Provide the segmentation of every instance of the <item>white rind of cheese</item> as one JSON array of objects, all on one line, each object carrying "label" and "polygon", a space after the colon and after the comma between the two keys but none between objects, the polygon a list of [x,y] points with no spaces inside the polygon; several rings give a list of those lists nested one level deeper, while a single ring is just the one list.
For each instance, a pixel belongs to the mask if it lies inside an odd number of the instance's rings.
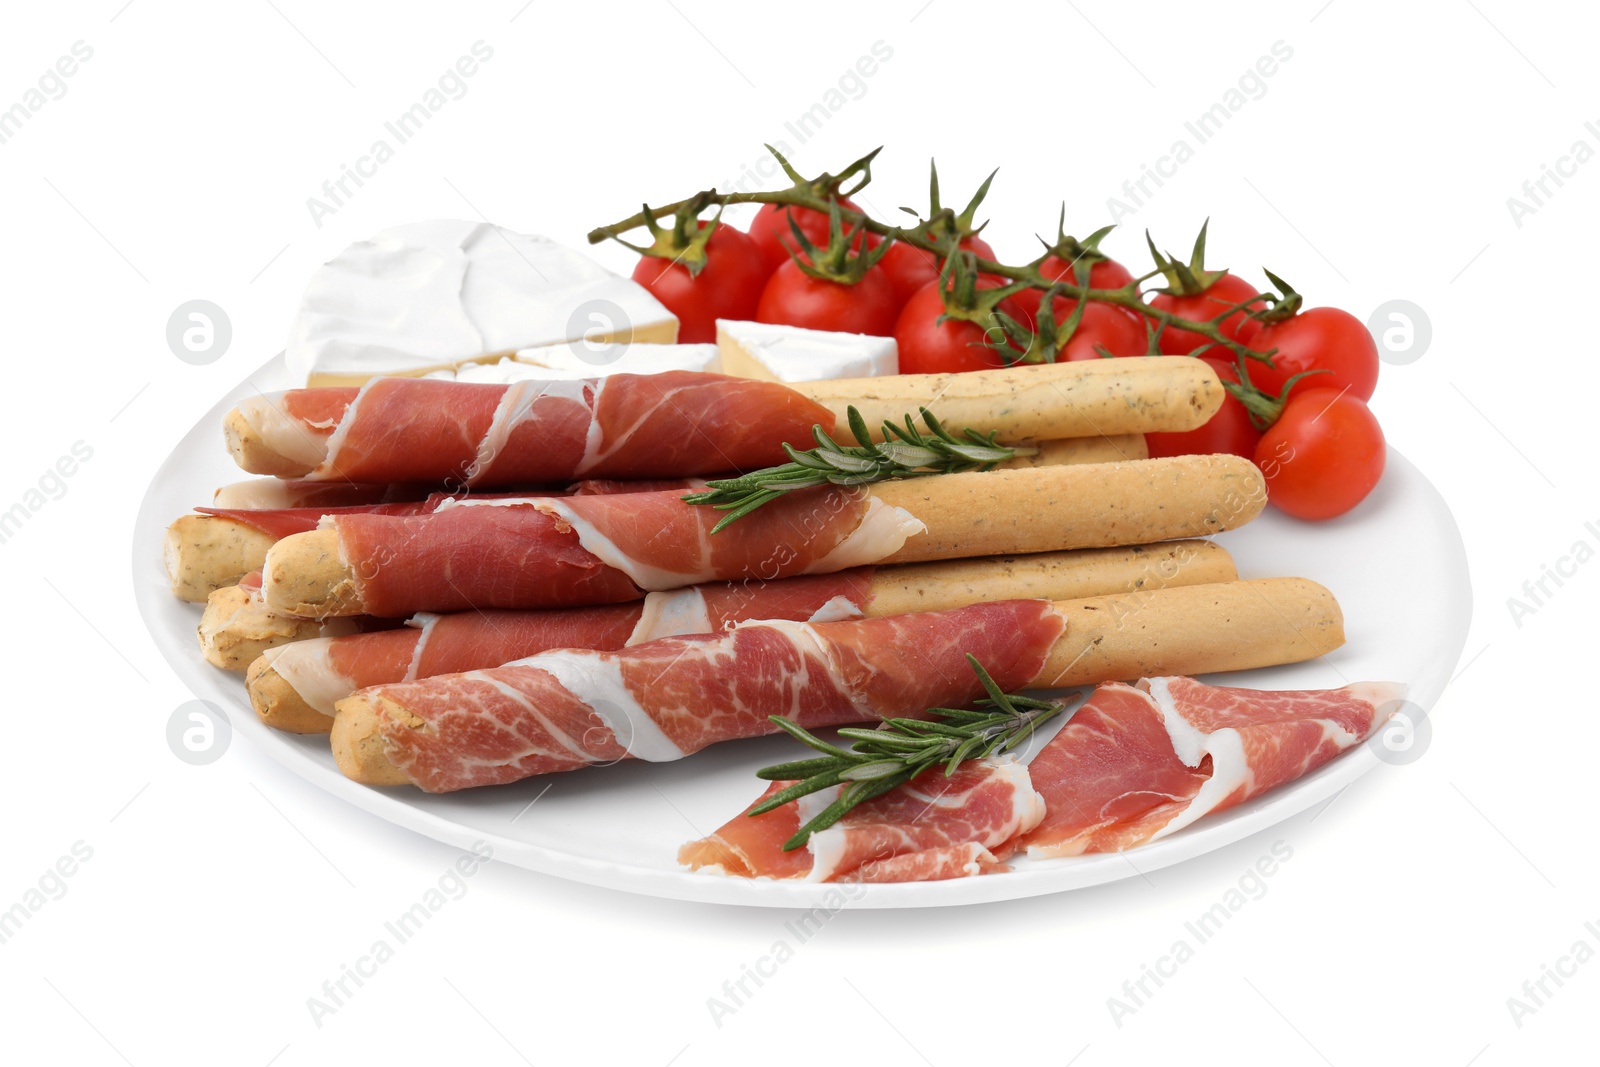
[{"label": "white rind of cheese", "polygon": [[529,381],[564,381],[581,380],[595,376],[571,372],[521,362],[512,357],[507,357],[491,363],[464,364],[451,371],[434,372],[428,376],[446,378],[463,382],[497,384],[513,384]]},{"label": "white rind of cheese", "polygon": [[629,343],[594,340],[580,340],[562,344],[523,349],[514,355],[517,361],[583,377],[602,377],[616,373],[644,374],[673,370],[717,373],[722,369],[718,346],[713,344],[664,344],[633,342]]},{"label": "white rind of cheese", "polygon": [[724,373],[743,377],[789,382],[868,377],[897,374],[899,368],[897,345],[894,338],[818,330],[748,321],[717,320],[717,343]]},{"label": "white rind of cheese", "polygon": [[294,322],[286,352],[289,372],[309,385],[351,385],[381,374],[416,376],[465,363],[490,360],[526,348],[589,338],[673,342],[677,334],[677,319],[644,288],[547,237],[521,234],[485,223],[460,220],[432,220],[393,228],[350,246],[312,275]]}]

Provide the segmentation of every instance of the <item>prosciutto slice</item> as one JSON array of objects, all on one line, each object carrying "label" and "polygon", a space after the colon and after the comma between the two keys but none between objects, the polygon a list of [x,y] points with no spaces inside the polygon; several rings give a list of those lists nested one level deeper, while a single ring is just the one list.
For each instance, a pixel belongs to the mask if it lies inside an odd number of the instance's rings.
[{"label": "prosciutto slice", "polygon": [[214,508],[252,510],[297,508],[324,508],[381,504],[420,500],[427,496],[431,487],[426,486],[310,481],[298,479],[256,478],[229,484],[216,490],[212,504]]},{"label": "prosciutto slice", "polygon": [[1051,857],[1123,850],[1165,837],[1201,819],[1306,774],[1368,738],[1386,720],[1405,690],[1394,683],[1367,682],[1332,690],[1276,692],[1204,685],[1188,677],[1157,677],[1133,685],[1102,684],[1034,760],[1029,769],[1048,809],[1044,820],[1022,840],[1030,857]]},{"label": "prosciutto slice", "polygon": [[1019,688],[1035,679],[1065,624],[1049,601],[1012,599],[951,610],[851,621],[809,623],[769,621],[744,623],[725,633],[662,638],[619,651],[552,650],[496,668],[368,689],[351,698],[371,709],[388,760],[410,780],[430,792],[458,790],[625,759],[675,760],[717,742],[773,733],[768,715],[785,715],[809,729],[923,713],[928,707],[967,703],[983,692],[964,655],[975,654],[1002,687]]},{"label": "prosciutto slice", "polygon": [[904,511],[861,493],[836,488],[793,492],[761,508],[714,536],[709,533],[723,513],[681,501],[681,491],[450,501],[428,515],[333,514],[322,525],[338,530],[341,553],[367,613],[390,616],[475,609],[552,608],[627,602],[657,591],[716,581],[760,581],[809,573],[827,573],[876,562],[895,552],[924,525]]},{"label": "prosciutto slice", "polygon": [[296,534],[317,529],[322,516],[359,514],[397,515],[420,514],[432,511],[442,498],[432,498],[419,501],[330,507],[308,507],[252,509],[238,508],[196,507],[198,513],[229,520],[259,531],[277,540]]},{"label": "prosciutto slice", "polygon": [[833,428],[832,412],[781,384],[685,371],[665,371],[651,375],[617,374],[597,379],[493,384],[407,378],[376,378],[359,388],[300,389],[256,398],[239,405],[245,420],[274,452],[308,465],[304,479],[352,482],[432,482],[470,487],[562,483],[581,478],[668,478],[754,468],[785,462],[784,443],[807,447],[813,425]]},{"label": "prosciutto slice", "polygon": [[803,824],[838,797],[839,787],[818,792],[752,818],[747,812],[792,782],[775,782],[748,808],[709,837],[682,846],[678,861],[694,869],[735,876],[809,880],[879,882],[944,880],[1002,870],[1018,835],[1032,829],[1046,813],[1043,800],[1034,789],[1025,766],[1011,758],[969,761],[947,778],[942,768],[933,768],[898,789],[857,806],[834,825],[811,835],[804,847],[786,853],[781,847]]},{"label": "prosciutto slice", "polygon": [[417,615],[403,629],[297,642],[265,653],[274,671],[287,681],[308,705],[331,717],[336,701],[366,687],[489,668],[555,648],[619,649],[665,636],[717,632],[734,623],[751,619],[828,620],[858,616],[869,599],[870,567],[833,574],[792,578],[766,583],[722,583],[648,595],[642,602],[581,608],[537,611],[493,611]]},{"label": "prosciutto slice", "polygon": [[[434,492],[423,494],[412,500],[356,502],[336,506],[313,503],[291,507],[225,507],[218,505],[195,508],[197,512],[239,523],[278,539],[318,528],[321,517],[362,514],[398,516],[432,513],[448,501],[455,503],[462,499],[460,494]],[[703,486],[702,480],[685,478],[631,481],[614,479],[580,481],[563,490],[546,493],[476,493],[471,496],[473,502],[541,497],[613,495],[640,492],[684,491]],[[336,483],[302,483],[335,490],[346,487]],[[405,487],[374,487],[402,491]],[[329,496],[338,499],[336,493]]]}]

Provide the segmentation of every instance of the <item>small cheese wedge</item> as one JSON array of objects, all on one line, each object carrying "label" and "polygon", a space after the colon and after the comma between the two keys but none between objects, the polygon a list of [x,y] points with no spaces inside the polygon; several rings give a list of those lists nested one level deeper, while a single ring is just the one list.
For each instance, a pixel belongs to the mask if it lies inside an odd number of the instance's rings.
[{"label": "small cheese wedge", "polygon": [[599,375],[571,370],[564,370],[520,361],[512,357],[507,357],[492,363],[466,364],[456,368],[452,375],[455,380],[465,382],[508,384],[525,381],[561,381],[591,378]]},{"label": "small cheese wedge", "polygon": [[579,377],[601,377],[614,373],[644,374],[670,370],[680,370],[715,373],[721,370],[718,346],[713,344],[677,344],[625,343],[584,340],[569,343],[521,350],[514,356],[518,361],[550,368],[557,371],[572,372]]},{"label": "small cheese wedge", "polygon": [[491,362],[525,348],[584,339],[671,343],[677,336],[677,319],[639,284],[612,273],[580,253],[543,236],[521,234],[477,221],[434,220],[397,227],[352,245],[315,272],[303,296],[286,351],[286,362],[295,379],[312,386],[359,384],[376,375],[421,376],[473,362]]},{"label": "small cheese wedge", "polygon": [[893,338],[817,330],[747,321],[717,320],[717,346],[721,355],[724,374],[784,382],[798,382],[845,378],[860,378],[899,373],[897,346]]}]

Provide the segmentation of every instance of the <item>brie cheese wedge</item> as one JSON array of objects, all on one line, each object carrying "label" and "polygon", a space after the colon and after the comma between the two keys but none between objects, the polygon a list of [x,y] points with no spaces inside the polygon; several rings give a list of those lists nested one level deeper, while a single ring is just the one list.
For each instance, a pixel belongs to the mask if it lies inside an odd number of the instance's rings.
[{"label": "brie cheese wedge", "polygon": [[588,379],[596,375],[563,370],[522,362],[512,357],[506,357],[492,363],[478,363],[464,364],[452,370],[431,373],[427,377],[437,377],[472,383],[509,384],[526,381],[560,381]]},{"label": "brie cheese wedge", "polygon": [[673,342],[677,334],[677,319],[641,286],[609,271],[578,252],[542,236],[520,234],[481,222],[434,220],[393,228],[349,247],[312,275],[291,331],[285,359],[294,378],[312,386],[358,384],[376,375],[418,376],[475,362],[490,362],[525,348],[579,340]]},{"label": "brie cheese wedge", "polygon": [[721,369],[718,345],[712,344],[672,344],[603,342],[591,339],[562,344],[519,350],[514,357],[519,361],[565,372],[574,372],[581,377],[602,377],[615,373],[645,374],[670,370],[680,370],[715,373]]},{"label": "brie cheese wedge", "polygon": [[799,382],[843,378],[861,378],[898,373],[898,350],[894,338],[818,330],[746,321],[717,320],[717,344],[725,374],[784,382]]}]

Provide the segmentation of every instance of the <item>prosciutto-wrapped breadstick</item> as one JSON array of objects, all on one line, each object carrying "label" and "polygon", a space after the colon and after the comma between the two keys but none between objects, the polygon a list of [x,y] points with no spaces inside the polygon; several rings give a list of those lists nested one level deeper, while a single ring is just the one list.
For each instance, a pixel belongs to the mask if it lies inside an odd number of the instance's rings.
[{"label": "prosciutto-wrapped breadstick", "polygon": [[290,732],[325,733],[331,729],[336,701],[366,687],[493,667],[556,647],[617,649],[665,636],[720,631],[735,623],[755,619],[816,620],[948,609],[982,601],[1020,598],[1067,599],[1148,588],[1226,582],[1237,577],[1231,556],[1213,541],[1191,540],[1153,545],[869,568],[765,582],[719,583],[650,594],[643,601],[602,607],[523,611],[489,611],[413,617],[405,629],[278,643],[250,666],[247,681],[251,702],[264,723]]},{"label": "prosciutto-wrapped breadstick", "polygon": [[945,475],[885,482],[865,488],[818,488],[787,493],[713,535],[721,511],[684,503],[676,493],[459,503],[423,516],[339,515],[318,530],[289,537],[271,547],[264,568],[264,593],[273,609],[300,616],[367,614],[400,617],[420,611],[552,607],[624,602],[658,591],[711,581],[778,578],[886,562],[914,562],[1145,543],[1210,534],[1241,525],[1258,514],[1266,498],[1262,476],[1253,463],[1227,454]]},{"label": "prosciutto-wrapped breadstick", "polygon": [[357,514],[392,515],[420,514],[433,510],[442,498],[400,503],[357,505],[334,508],[230,509],[198,508],[199,514],[183,515],[167,528],[163,546],[164,560],[174,595],[185,601],[204,603],[217,590],[237,586],[245,575],[261,571],[271,546],[285,537],[316,529],[323,515]]},{"label": "prosciutto-wrapped breadstick", "polygon": [[814,424],[830,431],[843,424],[847,406],[856,405],[875,429],[886,419],[898,422],[924,405],[957,432],[968,426],[1010,443],[1194,429],[1219,408],[1224,394],[1214,370],[1185,357],[1147,357],[1006,369],[958,375],[917,375],[790,385],[682,371],[505,385],[406,378],[375,378],[362,387],[294,390],[250,399],[228,414],[224,427],[229,449],[241,466],[252,473],[313,480],[444,483],[456,487],[562,483],[578,479],[674,477],[759,468],[784,462],[783,443],[809,448]]},{"label": "prosciutto-wrapped breadstick", "polygon": [[[425,483],[378,484],[264,477],[246,480],[223,486],[215,491],[211,507],[223,510],[321,509],[421,501],[448,488],[461,488]],[[523,492],[546,491],[579,494],[652,491],[701,485],[701,480],[690,478],[665,478],[661,479],[591,479],[578,482],[564,489],[547,487],[521,487]],[[1107,461],[1115,458],[1141,458],[1147,454],[1141,438],[1135,436],[1106,442],[1108,447],[1102,460],[1082,460],[1086,462]],[[1123,454],[1133,449],[1139,449],[1137,457]],[[1120,446],[1114,454],[1109,449],[1114,444]]]},{"label": "prosciutto-wrapped breadstick", "polygon": [[773,732],[768,715],[783,715],[807,729],[923,714],[928,708],[964,705],[983,693],[966,657],[970,652],[1003,690],[1078,684],[1157,673],[1190,673],[1245,669],[1313,658],[1343,644],[1342,616],[1330,592],[1306,579],[1284,578],[1185,587],[1068,601],[1012,600],[874,619],[811,623],[772,621],[744,623],[725,633],[662,638],[615,652],[560,648],[492,669],[369,688],[338,702],[331,740],[336,761],[346,776],[370,784],[414,784],[434,793],[492,784],[628,758],[673,761],[714,743]]},{"label": "prosciutto-wrapped breadstick", "polygon": [[[367,512],[393,515],[430,513],[452,493],[413,493],[414,499],[382,502],[351,499],[336,507],[330,502],[345,499],[336,491],[348,487],[341,483],[280,482],[276,479],[258,479],[272,485],[322,487],[330,503],[318,504],[316,492],[291,491],[280,496],[267,490],[246,489],[229,497],[241,501],[228,506],[218,503],[179,518],[168,530],[164,556],[175,596],[188,601],[203,602],[215,591],[236,584],[242,574],[262,569],[267,550],[282,537],[315,529],[324,514]],[[1073,463],[1102,463],[1145,458],[1148,454],[1142,434],[1072,439],[1042,442],[1035,453],[1002,462],[1001,469],[1039,467]],[[593,479],[578,482],[564,490],[537,494],[473,493],[480,500],[516,495],[598,495],[692,489],[705,485],[701,478],[627,480]],[[266,506],[262,500],[311,500],[305,504]],[[401,497],[416,487],[366,487],[375,490],[391,489]]]},{"label": "prosciutto-wrapped breadstick", "polygon": [[[261,570],[271,545],[286,537],[316,529],[324,516],[364,514],[397,516],[429,513],[458,496],[438,491],[411,501],[329,507],[243,508],[199,507],[196,514],[182,516],[169,527],[164,542],[164,557],[174,594],[185,601],[205,602],[214,591],[237,584],[243,574]],[[488,493],[473,494],[476,500],[492,500],[515,496],[580,496],[652,491],[687,490],[703,486],[702,480],[685,478],[642,481],[581,481],[562,491],[528,494]]]}]

